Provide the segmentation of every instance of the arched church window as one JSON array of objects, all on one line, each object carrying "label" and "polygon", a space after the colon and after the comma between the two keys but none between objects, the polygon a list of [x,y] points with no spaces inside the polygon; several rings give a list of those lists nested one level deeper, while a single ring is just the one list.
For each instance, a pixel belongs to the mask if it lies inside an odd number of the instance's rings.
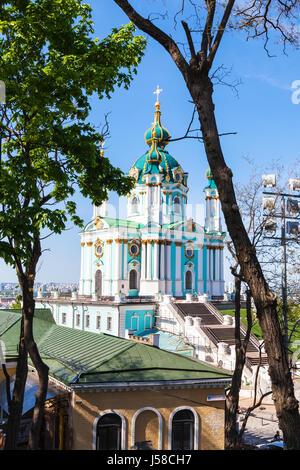
[{"label": "arched church window", "polygon": [[177,196],[176,196],[173,201],[174,211],[176,213],[180,213],[181,211],[181,202],[179,197]]},{"label": "arched church window", "polygon": [[96,432],[96,450],[121,450],[121,418],[114,413],[108,413],[103,416],[98,420]]},{"label": "arched church window", "polygon": [[193,450],[194,446],[194,415],[189,409],[184,409],[177,412],[174,416],[172,422],[172,450]]},{"label": "arched church window", "polygon": [[129,274],[129,289],[137,289],[137,271],[134,269],[132,269]]},{"label": "arched church window", "polygon": [[138,212],[138,201],[137,197],[133,197],[131,203],[131,210],[132,214],[134,214]]},{"label": "arched church window", "polygon": [[191,271],[187,271],[185,277],[185,284],[186,290],[192,290],[192,275]]}]

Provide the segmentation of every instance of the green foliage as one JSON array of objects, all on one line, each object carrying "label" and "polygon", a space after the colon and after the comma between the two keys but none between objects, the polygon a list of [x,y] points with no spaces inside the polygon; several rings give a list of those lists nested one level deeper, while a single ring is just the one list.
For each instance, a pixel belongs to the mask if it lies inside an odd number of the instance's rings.
[{"label": "green foliage", "polygon": [[[121,170],[112,166],[108,159],[100,156],[99,146],[103,138],[88,121],[90,96],[96,93],[100,99],[105,96],[109,98],[116,87],[128,87],[136,71],[145,47],[145,38],[134,35],[135,29],[132,23],[115,30],[103,40],[95,39],[90,6],[79,0],[19,0],[0,3],[0,79],[6,84],[6,104],[0,107],[0,134],[2,138],[2,152],[0,180],[0,255],[7,263],[14,264],[17,255],[25,264],[31,262],[33,241],[39,238],[41,230],[48,229],[52,232],[60,233],[65,229],[68,216],[77,226],[83,223],[76,214],[76,205],[72,197],[78,187],[84,197],[91,197],[93,204],[101,204],[110,190],[117,191],[119,195],[126,195],[132,187],[133,180],[125,176]],[[55,203],[63,203],[61,208],[55,207]]]},{"label": "green foliage", "polygon": [[16,302],[13,304],[12,304],[10,308],[13,309],[21,309],[21,307],[22,295],[20,294],[18,295],[17,296],[15,300]]},{"label": "green foliage", "polygon": [[[300,317],[300,306],[298,302],[291,302],[291,301],[287,303],[287,315],[288,321],[292,322],[296,322]],[[277,310],[279,318],[281,319],[282,315],[282,304],[281,299],[278,299],[277,306]]]}]

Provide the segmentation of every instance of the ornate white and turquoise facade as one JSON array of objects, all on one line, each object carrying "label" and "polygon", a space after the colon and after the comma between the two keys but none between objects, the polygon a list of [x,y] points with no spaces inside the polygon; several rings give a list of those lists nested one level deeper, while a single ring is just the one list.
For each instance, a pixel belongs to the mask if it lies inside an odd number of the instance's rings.
[{"label": "ornate white and turquoise facade", "polygon": [[160,293],[179,297],[190,293],[207,294],[214,297],[224,297],[224,271],[223,252],[225,235],[221,226],[219,195],[210,170],[206,174],[209,184],[205,187],[206,211],[204,227],[187,216],[188,175],[177,161],[166,149],[170,139],[170,134],[161,124],[160,104],[157,99],[153,126],[145,134],[145,140],[149,147],[145,154],[136,160],[128,174],[135,179],[135,185],[127,199],[127,217],[116,219],[107,216],[107,201],[99,207],[94,207],[93,218],[81,233],[81,271],[79,295],[113,296],[121,292],[132,297],[153,295]]}]

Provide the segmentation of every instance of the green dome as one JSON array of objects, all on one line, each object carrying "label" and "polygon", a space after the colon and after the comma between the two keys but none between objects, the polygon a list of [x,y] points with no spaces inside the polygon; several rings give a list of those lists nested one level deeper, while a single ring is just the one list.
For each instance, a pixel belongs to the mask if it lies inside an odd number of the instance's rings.
[{"label": "green dome", "polygon": [[213,178],[213,177],[210,167],[206,172],[206,177],[209,181],[208,187],[207,185],[205,189],[208,188],[215,188],[215,189],[217,188]]},{"label": "green dome", "polygon": [[183,171],[178,161],[165,150],[157,145],[153,145],[146,153],[137,160],[131,169],[129,174],[135,177],[138,183],[145,183],[144,174],[163,174],[162,182],[172,182],[185,184]]},{"label": "green dome", "polygon": [[156,109],[155,114],[155,119],[152,128],[145,132],[145,139],[150,148],[145,154],[138,159],[130,170],[129,175],[134,177],[138,183],[145,183],[144,174],[163,174],[162,182],[173,183],[180,183],[185,184],[185,180],[184,173],[178,161],[165,150],[165,146],[167,145],[170,138],[169,132],[161,125],[160,118],[161,113],[159,112],[160,105],[158,101],[155,105]]}]

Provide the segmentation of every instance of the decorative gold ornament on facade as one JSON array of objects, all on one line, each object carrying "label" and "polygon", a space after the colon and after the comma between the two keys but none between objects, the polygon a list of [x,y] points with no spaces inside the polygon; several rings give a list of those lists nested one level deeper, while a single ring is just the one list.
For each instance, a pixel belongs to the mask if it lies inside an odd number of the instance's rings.
[{"label": "decorative gold ornament on facade", "polygon": [[[173,177],[175,182],[177,183],[182,183],[184,176],[183,170],[182,169],[180,165],[174,170],[173,171]],[[180,184],[179,185],[176,187],[180,187]]]},{"label": "decorative gold ornament on facade", "polygon": [[100,217],[97,217],[95,223],[96,228],[99,230],[103,228],[103,222]]},{"label": "decorative gold ornament on facade", "polygon": [[129,176],[135,178],[133,179],[138,180],[139,170],[134,166],[130,169],[129,174]]},{"label": "decorative gold ornament on facade", "polygon": [[103,256],[104,250],[104,243],[99,239],[97,239],[95,243],[95,253],[96,257],[101,258]]},{"label": "decorative gold ornament on facade", "polygon": [[191,242],[187,242],[189,243],[186,243],[184,247],[185,251],[185,254],[186,258],[191,259],[194,257],[194,247],[192,243]]},{"label": "decorative gold ornament on facade", "polygon": [[134,258],[139,256],[140,252],[140,241],[138,240],[133,239],[132,241],[128,243],[128,249],[131,256],[134,257]]}]

